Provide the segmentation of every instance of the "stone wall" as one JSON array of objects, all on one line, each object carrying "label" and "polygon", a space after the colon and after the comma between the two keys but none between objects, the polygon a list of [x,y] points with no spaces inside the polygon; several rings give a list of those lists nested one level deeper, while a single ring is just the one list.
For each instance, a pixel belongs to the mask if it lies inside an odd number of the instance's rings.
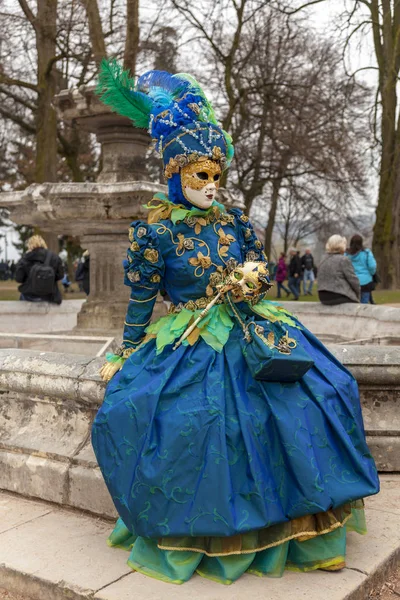
[{"label": "stone wall", "polygon": [[335,306],[325,306],[317,302],[284,302],[284,307],[297,316],[304,325],[317,336],[323,336],[326,340],[330,335],[333,339],[352,340],[388,336],[400,337],[400,309],[381,305],[368,305],[351,303]]},{"label": "stone wall", "polygon": [[61,305],[51,304],[43,302],[38,303],[14,301],[2,301],[0,315],[0,333],[41,333],[65,331],[72,330],[77,324],[77,316],[85,300],[82,299],[64,301]]},{"label": "stone wall", "polygon": [[[0,349],[0,489],[9,490],[29,497],[35,497],[109,517],[115,517],[116,513],[103,481],[90,444],[91,422],[103,398],[105,385],[97,376],[102,360],[85,356],[39,352],[30,350]],[[397,348],[355,346],[332,346],[331,350],[353,373],[359,382],[365,425],[371,450],[381,471],[400,471],[400,356]]]}]

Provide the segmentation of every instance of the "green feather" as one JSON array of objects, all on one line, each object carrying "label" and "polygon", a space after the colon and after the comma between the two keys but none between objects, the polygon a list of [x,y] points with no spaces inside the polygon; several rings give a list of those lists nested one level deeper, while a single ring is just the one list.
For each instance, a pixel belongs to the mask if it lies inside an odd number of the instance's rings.
[{"label": "green feather", "polygon": [[96,91],[103,103],[111,107],[113,111],[132,120],[135,126],[141,128],[147,128],[149,124],[150,115],[153,104],[152,100],[145,94],[135,91],[135,81],[131,78],[128,70],[124,71],[121,65],[114,59],[103,59],[101,63]]}]

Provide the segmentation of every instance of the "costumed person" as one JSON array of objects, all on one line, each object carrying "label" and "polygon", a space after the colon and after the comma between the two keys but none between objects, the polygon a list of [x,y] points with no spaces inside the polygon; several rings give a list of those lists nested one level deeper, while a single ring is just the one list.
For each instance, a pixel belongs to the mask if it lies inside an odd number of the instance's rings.
[{"label": "costumed person", "polygon": [[[114,61],[102,63],[98,90],[104,102],[142,128],[146,125],[164,165],[169,195],[157,194],[148,205],[148,220],[131,223],[124,281],[131,289],[121,349],[102,368],[103,378],[109,380],[104,401],[94,421],[92,441],[100,468],[120,517],[107,543],[129,551],[128,565],[134,570],[175,585],[187,581],[194,573],[227,585],[246,572],[260,575],[281,576],[285,568],[304,571],[319,569],[336,570],[345,565],[346,531],[366,532],[362,498],[377,493],[379,486],[375,464],[366,444],[357,386],[353,377],[293,315],[264,297],[270,285],[266,257],[249,219],[240,209],[227,210],[215,200],[221,175],[233,157],[231,138],[218,125],[211,106],[197,82],[190,75],[150,71],[134,82]],[[169,313],[150,325],[151,314],[159,290],[165,290],[172,302]]]}]

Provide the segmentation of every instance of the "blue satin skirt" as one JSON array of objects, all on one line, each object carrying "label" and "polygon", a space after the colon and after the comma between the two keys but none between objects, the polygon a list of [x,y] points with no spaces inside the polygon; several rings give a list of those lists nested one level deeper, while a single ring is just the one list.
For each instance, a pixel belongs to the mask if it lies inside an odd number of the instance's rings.
[{"label": "blue satin skirt", "polygon": [[256,381],[251,377],[238,343],[241,330],[235,325],[228,342],[219,354],[201,339],[193,346],[180,346],[175,352],[169,345],[157,356],[153,339],[130,357],[108,385],[103,403],[94,421],[92,441],[97,459],[114,503],[127,528],[139,536],[155,539],[164,537],[231,536],[263,529],[307,515],[324,512],[378,492],[379,484],[376,468],[366,443],[357,385],[353,377],[308,330],[288,327],[290,337],[295,337],[316,363],[299,382],[291,383]]}]

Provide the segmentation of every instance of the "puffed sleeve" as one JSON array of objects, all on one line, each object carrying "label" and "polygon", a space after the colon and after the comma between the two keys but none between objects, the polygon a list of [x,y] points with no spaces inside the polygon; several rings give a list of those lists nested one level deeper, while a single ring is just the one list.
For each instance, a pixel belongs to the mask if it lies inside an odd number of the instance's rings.
[{"label": "puffed sleeve", "polygon": [[141,221],[136,221],[131,224],[129,231],[130,246],[127,252],[127,258],[124,262],[125,277],[124,283],[131,288],[131,294],[125,321],[123,337],[123,348],[133,348],[140,343],[145,334],[145,329],[150,321],[156,299],[164,274],[164,263],[160,251],[158,235],[151,226]]},{"label": "puffed sleeve", "polygon": [[268,263],[268,260],[265,254],[262,242],[258,239],[254,229],[248,217],[238,208],[232,208],[229,212],[235,216],[236,225],[239,232],[239,237],[241,245],[242,255],[242,262],[251,261],[260,261]]}]

